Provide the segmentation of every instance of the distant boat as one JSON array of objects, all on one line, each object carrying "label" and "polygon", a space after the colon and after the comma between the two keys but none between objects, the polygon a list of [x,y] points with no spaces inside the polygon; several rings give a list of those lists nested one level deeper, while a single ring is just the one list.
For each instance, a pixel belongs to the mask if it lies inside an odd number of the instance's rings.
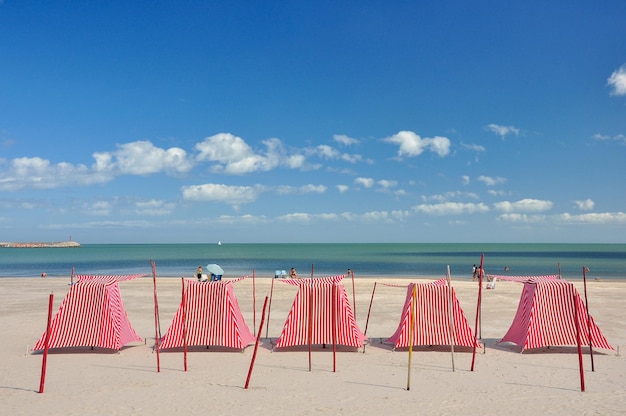
[{"label": "distant boat", "polygon": [[218,245],[222,245],[221,241],[218,241],[217,245],[218,243]]}]

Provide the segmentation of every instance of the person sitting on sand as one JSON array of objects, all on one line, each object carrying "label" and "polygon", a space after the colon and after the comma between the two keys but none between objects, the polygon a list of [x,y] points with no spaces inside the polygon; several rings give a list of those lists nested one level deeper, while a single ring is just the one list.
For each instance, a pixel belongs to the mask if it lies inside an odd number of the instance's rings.
[{"label": "person sitting on sand", "polygon": [[196,274],[198,281],[201,281],[202,279],[202,274],[203,270],[201,265],[197,267]]},{"label": "person sitting on sand", "polygon": [[292,267],[290,270],[290,275],[289,273],[290,278],[295,279],[299,278],[297,276],[297,274],[295,268]]}]

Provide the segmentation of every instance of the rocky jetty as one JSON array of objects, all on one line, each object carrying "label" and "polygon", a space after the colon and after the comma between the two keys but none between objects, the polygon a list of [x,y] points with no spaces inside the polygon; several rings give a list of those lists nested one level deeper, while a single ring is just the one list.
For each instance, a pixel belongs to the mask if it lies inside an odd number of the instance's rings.
[{"label": "rocky jetty", "polygon": [[80,247],[79,243],[72,241],[66,241],[64,242],[0,242],[0,248],[69,248]]}]

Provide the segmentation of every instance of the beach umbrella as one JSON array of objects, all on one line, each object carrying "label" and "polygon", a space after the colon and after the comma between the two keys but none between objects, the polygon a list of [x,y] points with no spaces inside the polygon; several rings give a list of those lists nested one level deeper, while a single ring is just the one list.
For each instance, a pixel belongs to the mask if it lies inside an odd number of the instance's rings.
[{"label": "beach umbrella", "polygon": [[216,264],[208,264],[206,267],[207,272],[211,274],[213,274],[219,276],[224,274],[222,267]]}]

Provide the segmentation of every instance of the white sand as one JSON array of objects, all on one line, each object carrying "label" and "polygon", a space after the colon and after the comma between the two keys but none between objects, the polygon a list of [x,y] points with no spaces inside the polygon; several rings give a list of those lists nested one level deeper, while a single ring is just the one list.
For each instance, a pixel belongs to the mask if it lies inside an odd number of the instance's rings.
[{"label": "white sand", "polygon": [[[595,350],[595,372],[591,372],[589,353],[584,356],[586,392],[581,392],[576,348],[557,348],[520,354],[514,345],[495,345],[507,330],[515,313],[522,284],[499,281],[496,290],[483,290],[482,337],[487,349],[476,354],[475,372],[471,372],[472,352],[455,353],[456,372],[451,371],[451,353],[445,349],[420,349],[414,351],[410,388],[407,392],[407,351],[394,351],[379,341],[395,332],[406,290],[378,285],[366,334],[372,338],[364,352],[341,349],[337,357],[337,372],[333,373],[333,348],[313,350],[312,372],[308,372],[308,348],[273,352],[264,331],[249,389],[243,389],[254,349],[252,345],[243,352],[195,351],[188,354],[188,372],[183,372],[183,353],[161,353],[161,373],[156,372],[156,356],[153,352],[154,326],[152,279],[147,277],[120,284],[123,300],[131,322],[139,335],[147,339],[146,344],[132,344],[115,353],[59,353],[49,355],[44,394],[38,393],[43,355],[29,352],[45,328],[49,293],[55,293],[54,314],[68,290],[68,278],[26,279],[0,278],[0,322],[3,336],[0,345],[0,415],[90,414],[127,415],[151,414],[212,415],[422,414],[435,415],[535,414],[610,415],[626,414],[626,362],[616,351]],[[626,344],[626,282],[593,281],[588,283],[590,312],[611,344],[623,351]],[[180,301],[181,282],[179,278],[158,278],[161,331],[165,334]],[[295,288],[276,282],[269,321],[269,338],[274,339],[279,335],[295,294]],[[374,283],[384,280],[356,278],[356,311],[358,324],[364,331]],[[475,321],[477,289],[468,279],[453,282],[472,329]],[[235,291],[248,325],[253,326],[252,278],[235,284]],[[256,278],[256,327],[260,324],[262,306],[272,280],[269,276]],[[386,283],[406,284],[411,280],[385,279]],[[352,303],[352,283],[346,279],[345,284]],[[577,285],[582,295],[582,282]]]}]

